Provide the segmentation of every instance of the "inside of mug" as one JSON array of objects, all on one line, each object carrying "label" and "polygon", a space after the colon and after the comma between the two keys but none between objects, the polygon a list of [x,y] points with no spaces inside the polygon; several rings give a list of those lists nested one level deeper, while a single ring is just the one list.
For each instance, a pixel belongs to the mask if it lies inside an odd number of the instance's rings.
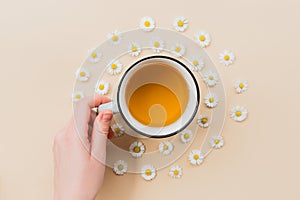
[{"label": "inside of mug", "polygon": [[186,108],[189,95],[189,90],[186,81],[180,72],[174,67],[160,60],[153,60],[152,62],[148,62],[139,69],[133,73],[127,84],[125,91],[125,97],[127,106],[132,116],[142,124],[153,127],[160,127],[170,125],[179,119]]}]

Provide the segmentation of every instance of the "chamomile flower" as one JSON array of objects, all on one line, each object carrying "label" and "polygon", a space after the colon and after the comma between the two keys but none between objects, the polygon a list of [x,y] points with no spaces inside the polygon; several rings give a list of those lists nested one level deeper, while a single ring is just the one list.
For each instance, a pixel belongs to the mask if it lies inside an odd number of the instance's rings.
[{"label": "chamomile flower", "polygon": [[210,35],[206,32],[200,32],[196,34],[195,37],[198,44],[203,48],[209,46],[209,45],[211,41]]},{"label": "chamomile flower", "polygon": [[132,143],[129,148],[130,153],[132,156],[137,158],[142,156],[145,151],[145,147],[143,143],[139,141],[136,141]]},{"label": "chamomile flower", "polygon": [[152,31],[155,27],[155,23],[153,19],[150,17],[143,17],[140,22],[140,28],[145,31],[148,32]]},{"label": "chamomile flower", "polygon": [[118,137],[124,134],[124,129],[122,125],[118,124],[115,124],[111,126],[111,128],[113,132],[115,137]]},{"label": "chamomile flower", "polygon": [[146,165],[142,167],[142,174],[141,174],[144,179],[148,181],[154,179],[156,175],[156,168],[155,170],[154,166],[150,165]]},{"label": "chamomile flower", "polygon": [[89,71],[83,68],[79,68],[76,72],[76,76],[77,80],[84,82],[88,80],[90,75],[90,73],[88,72]]},{"label": "chamomile flower", "polygon": [[89,51],[89,55],[88,58],[90,62],[95,63],[99,62],[101,59],[102,54],[96,49],[94,50]]},{"label": "chamomile flower", "polygon": [[198,118],[197,122],[199,126],[203,128],[207,128],[209,125],[209,120],[207,116],[200,115]]},{"label": "chamomile flower", "polygon": [[135,57],[139,55],[141,52],[141,48],[139,44],[134,42],[132,42],[129,46],[129,53],[131,56],[135,56]]},{"label": "chamomile flower", "polygon": [[212,108],[216,107],[218,103],[218,99],[216,94],[212,93],[210,93],[206,95],[204,99],[205,101],[206,106],[210,108]]},{"label": "chamomile flower", "polygon": [[210,141],[210,143],[213,148],[217,148],[217,149],[221,148],[224,144],[224,140],[223,140],[222,136],[213,136]]},{"label": "chamomile flower", "polygon": [[171,168],[169,172],[169,175],[173,178],[177,178],[175,179],[181,178],[182,174],[183,176],[182,168],[178,166],[175,166]]},{"label": "chamomile flower", "polygon": [[181,132],[180,137],[180,138],[183,143],[189,143],[193,138],[193,134],[191,130],[185,130]]},{"label": "chamomile flower", "polygon": [[198,57],[194,57],[194,58],[190,60],[190,68],[194,71],[198,71],[202,70],[203,66],[204,68],[204,63],[202,59]]},{"label": "chamomile flower", "polygon": [[160,39],[152,39],[150,45],[154,53],[159,53],[163,50],[164,46],[164,42]]},{"label": "chamomile flower", "polygon": [[84,94],[80,91],[75,91],[74,93],[73,91],[72,98],[73,102],[76,102],[83,98],[84,98]]},{"label": "chamomile flower", "polygon": [[243,80],[239,80],[235,82],[234,86],[236,90],[237,93],[241,93],[247,90],[248,89],[248,85],[247,81]]},{"label": "chamomile flower", "polygon": [[107,35],[108,41],[109,39],[111,43],[114,44],[119,44],[122,38],[121,34],[117,31],[115,31],[110,33]]},{"label": "chamomile flower", "polygon": [[185,53],[185,48],[182,44],[176,43],[176,44],[172,46],[171,50],[174,55],[174,56],[178,57],[182,57]]},{"label": "chamomile flower", "polygon": [[122,64],[117,60],[110,62],[107,67],[107,72],[112,75],[114,75],[119,74],[122,70]]},{"label": "chamomile flower", "polygon": [[231,111],[230,115],[233,120],[234,118],[234,120],[239,122],[244,121],[247,117],[247,109],[243,108],[245,107],[240,106],[236,106],[232,108]]},{"label": "chamomile flower", "polygon": [[96,85],[95,88],[95,92],[99,94],[103,95],[107,94],[109,89],[109,84],[105,81],[103,80],[99,80]]},{"label": "chamomile flower", "polygon": [[200,150],[192,150],[190,154],[189,155],[189,160],[192,165],[200,165],[203,161],[204,157],[201,153]]},{"label": "chamomile flower", "polygon": [[159,151],[164,155],[169,155],[173,150],[173,146],[171,142],[165,141],[161,143],[160,143],[159,147]]},{"label": "chamomile flower", "polygon": [[230,51],[228,50],[224,50],[223,52],[219,54],[219,59],[220,63],[226,65],[224,66],[228,66],[233,63],[233,62],[235,58],[234,54]]},{"label": "chamomile flower", "polygon": [[214,86],[216,85],[218,80],[219,80],[218,77],[217,73],[210,71],[205,74],[204,75],[203,79],[206,84],[210,87]]},{"label": "chamomile flower", "polygon": [[126,162],[122,160],[119,160],[115,162],[114,165],[113,172],[114,170],[115,174],[120,175],[122,175],[126,173],[128,168],[128,166]]},{"label": "chamomile flower", "polygon": [[175,29],[176,30],[180,32],[182,32],[186,30],[188,26],[188,20],[184,17],[178,17],[174,20],[173,25]]}]

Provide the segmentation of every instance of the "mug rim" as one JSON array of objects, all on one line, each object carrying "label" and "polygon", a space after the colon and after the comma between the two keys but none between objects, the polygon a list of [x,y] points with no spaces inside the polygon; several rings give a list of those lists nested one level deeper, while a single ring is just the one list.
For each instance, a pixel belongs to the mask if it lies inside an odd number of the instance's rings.
[{"label": "mug rim", "polygon": [[[196,114],[199,107],[200,101],[200,93],[199,86],[196,79],[190,69],[184,64],[180,61],[172,57],[161,55],[155,55],[153,56],[149,56],[141,59],[132,64],[124,73],[122,77],[118,86],[117,95],[117,106],[120,114],[129,127],[138,133],[144,136],[151,138],[164,138],[173,136],[185,129],[191,122],[194,118]],[[196,103],[194,108],[193,113],[190,117],[190,119],[181,127],[177,130],[167,134],[161,135],[150,135],[137,129],[137,128],[133,126],[124,114],[121,107],[120,102],[120,92],[122,85],[123,82],[125,78],[132,69],[142,62],[152,59],[165,59],[170,61],[170,60],[178,64],[186,70],[189,74],[193,81],[194,85],[196,89]]]}]

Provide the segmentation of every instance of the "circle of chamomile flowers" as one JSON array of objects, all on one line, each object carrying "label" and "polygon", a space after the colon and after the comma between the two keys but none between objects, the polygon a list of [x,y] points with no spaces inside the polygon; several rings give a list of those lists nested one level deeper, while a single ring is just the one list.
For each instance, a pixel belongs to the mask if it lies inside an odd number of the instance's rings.
[{"label": "circle of chamomile flowers", "polygon": [[[241,122],[247,118],[247,110],[241,106],[236,106],[231,109],[230,115],[233,120]],[[145,151],[145,147],[143,143],[139,141],[135,141],[130,145],[129,150],[132,156],[137,158],[142,156]],[[211,36],[206,32],[202,31],[195,34],[196,41],[200,47],[204,48],[210,45],[211,41]],[[226,66],[231,65],[235,59],[234,53],[228,50],[225,50],[219,54],[219,61]],[[203,161],[204,157],[200,150],[192,150],[188,157],[189,162],[193,165],[200,165]],[[148,32],[152,31],[155,27],[155,21],[150,17],[143,17],[140,21],[140,27],[143,31]],[[146,165],[142,167],[142,177],[146,180],[151,180],[155,178],[156,174],[156,169],[151,165]],[[217,73],[210,71],[203,75],[204,82],[210,87],[215,86],[219,79]],[[173,21],[173,26],[177,31],[182,32],[188,28],[188,20],[184,17],[178,17]],[[108,63],[107,72],[112,75],[118,75],[122,70],[122,64],[117,60]],[[119,160],[114,163],[113,171],[118,175],[122,175],[127,172],[128,166],[126,162],[122,160]],[[151,40],[150,47],[154,53],[160,53],[164,48],[164,42],[159,38],[154,38]],[[200,57],[194,57],[189,61],[191,70],[195,71],[199,71],[203,69],[204,63]],[[205,96],[204,101],[205,105],[210,108],[216,107],[218,103],[217,95],[213,93],[210,93]],[[186,49],[184,45],[179,43],[177,43],[171,46],[171,51],[174,56],[179,57],[184,56]],[[99,80],[95,87],[95,92],[103,95],[108,93],[109,85],[105,80]],[[159,151],[164,155],[168,155],[173,151],[174,147],[172,143],[167,141],[165,141],[159,144]],[[76,71],[76,77],[78,81],[84,82],[88,80],[90,76],[89,70],[81,68]],[[141,46],[135,42],[131,42],[128,48],[129,49],[128,53],[134,57],[139,56],[142,50]],[[88,59],[91,63],[98,63],[101,59],[102,55],[98,49],[95,49],[89,52]],[[121,35],[117,30],[108,34],[107,37],[113,45],[119,44],[122,39]],[[214,136],[210,138],[210,143],[213,148],[221,148],[224,144],[223,136]],[[234,83],[235,92],[241,93],[247,90],[248,86],[247,81],[239,80]],[[183,143],[189,143],[193,138],[193,134],[191,130],[185,130],[180,133],[180,138]],[[117,123],[111,126],[114,136],[118,137],[124,134],[124,127]],[[182,168],[175,166],[170,169],[169,174],[172,178],[180,178],[182,175]],[[198,125],[203,128],[209,127],[210,122],[207,116],[200,115],[197,120]],[[73,91],[72,98],[74,102],[78,101],[84,97],[84,94],[80,91]]]},{"label": "circle of chamomile flowers", "polygon": [[124,127],[122,125],[115,123],[117,124],[112,125],[111,128],[113,132],[115,137],[119,137],[123,135],[124,133]]},{"label": "circle of chamomile flowers", "polygon": [[122,175],[126,173],[128,168],[128,166],[126,162],[122,160],[119,160],[114,163],[113,171],[114,171],[116,175]]},{"label": "circle of chamomile flowers", "polygon": [[145,180],[149,181],[155,178],[156,174],[156,170],[154,166],[152,165],[146,165],[142,167],[141,171],[141,175]]},{"label": "circle of chamomile flowers", "polygon": [[174,148],[172,143],[168,141],[163,141],[165,142],[161,142],[159,145],[159,149],[160,153],[162,153],[164,155],[168,155],[173,151],[173,147]]},{"label": "circle of chamomile flowers", "polygon": [[130,145],[129,150],[130,153],[133,157],[138,158],[142,156],[145,151],[145,147],[143,143],[139,141],[136,141],[134,142]]}]

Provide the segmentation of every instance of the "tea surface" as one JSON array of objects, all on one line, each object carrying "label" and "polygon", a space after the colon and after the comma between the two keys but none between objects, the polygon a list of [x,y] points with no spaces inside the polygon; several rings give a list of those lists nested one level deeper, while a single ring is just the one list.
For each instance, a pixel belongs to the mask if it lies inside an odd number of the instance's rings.
[{"label": "tea surface", "polygon": [[180,102],[175,94],[168,88],[162,85],[154,83],[149,83],[144,85],[143,85],[136,89],[132,94],[129,100],[129,105],[128,103],[129,110],[133,117],[141,123],[149,126],[156,127],[165,126],[171,124],[181,117],[181,113],[182,115],[182,110]]}]

